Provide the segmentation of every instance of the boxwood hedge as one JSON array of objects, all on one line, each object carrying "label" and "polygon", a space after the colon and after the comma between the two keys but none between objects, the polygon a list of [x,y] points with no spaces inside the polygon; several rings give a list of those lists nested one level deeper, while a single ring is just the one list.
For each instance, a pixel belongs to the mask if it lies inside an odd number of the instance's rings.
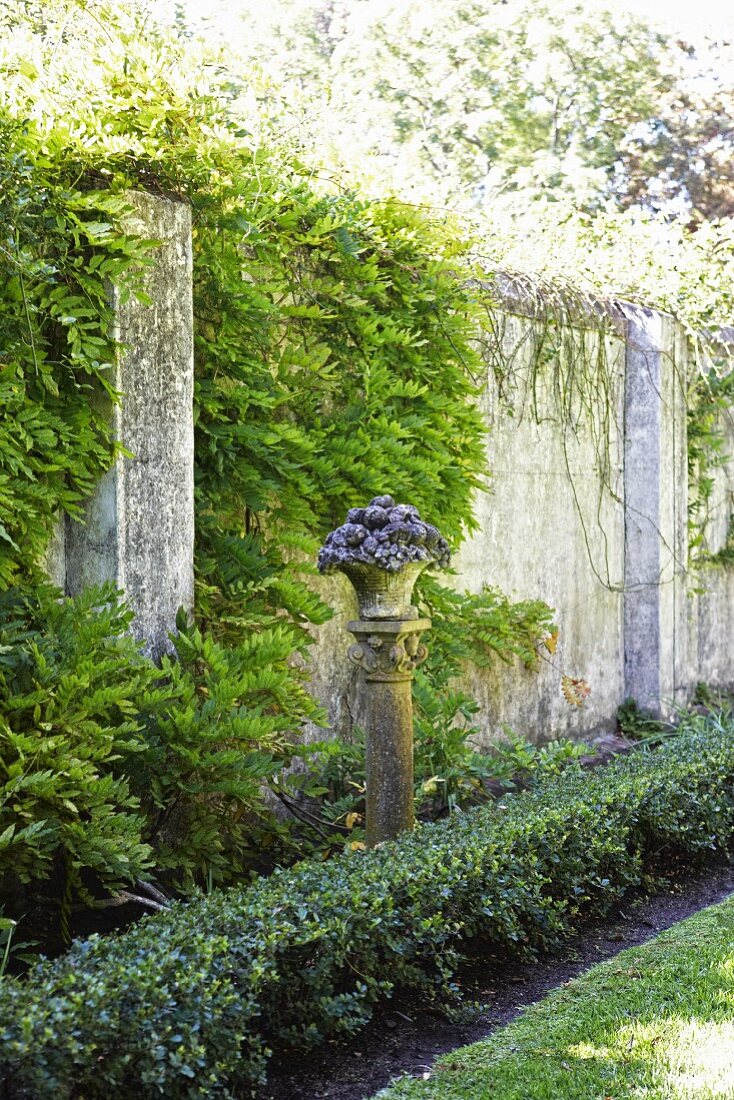
[{"label": "boxwood hedge", "polygon": [[718,719],[693,718],[686,731],[651,754],[636,753],[590,773],[566,773],[536,789],[430,826],[371,852],[356,852],[321,863],[305,862],[248,887],[213,893],[148,917],[123,934],[77,942],[63,958],[39,963],[26,978],[0,980],[0,1075],[8,1100],[165,1097],[169,1100],[242,1095],[263,1076],[272,1045],[306,1047],[359,1028],[367,1021],[378,998],[388,997],[397,986],[450,982],[462,943],[476,937],[498,949],[526,952],[558,946],[578,911],[601,913],[658,862],[661,849],[695,856],[729,847],[734,829],[734,730]]}]

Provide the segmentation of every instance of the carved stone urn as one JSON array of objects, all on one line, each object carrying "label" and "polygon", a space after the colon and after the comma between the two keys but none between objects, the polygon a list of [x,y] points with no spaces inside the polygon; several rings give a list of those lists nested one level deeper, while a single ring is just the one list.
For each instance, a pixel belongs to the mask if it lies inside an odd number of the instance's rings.
[{"label": "carved stone urn", "polygon": [[417,578],[429,563],[420,561],[407,563],[396,572],[388,572],[377,565],[358,562],[347,562],[337,567],[349,578],[356,592],[361,620],[406,620],[416,618],[418,613],[411,603],[413,590]]},{"label": "carved stone urn", "polygon": [[346,624],[357,641],[347,650],[350,661],[363,672],[366,722],[366,836],[370,848],[414,827],[412,681],[414,671],[427,655],[427,647],[420,642],[420,635],[432,625],[429,619],[419,617],[411,602],[414,585],[422,570],[431,565],[448,565],[449,547],[436,528],[423,522],[414,506],[397,504],[390,495],[375,498],[364,508],[351,510],[344,525],[330,533],[319,555],[319,569],[323,572],[341,571],[349,578],[357,594],[360,619]]}]

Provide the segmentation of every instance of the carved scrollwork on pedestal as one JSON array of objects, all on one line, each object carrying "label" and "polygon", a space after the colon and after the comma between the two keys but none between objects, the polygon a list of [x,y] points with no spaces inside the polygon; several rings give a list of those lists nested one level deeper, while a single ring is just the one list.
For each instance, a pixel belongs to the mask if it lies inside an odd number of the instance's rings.
[{"label": "carved scrollwork on pedestal", "polygon": [[365,671],[368,680],[393,680],[410,679],[414,671],[427,657],[428,648],[419,641],[420,633],[431,625],[428,620],[409,620],[398,622],[374,622],[366,621],[349,624],[349,629],[359,640],[348,649],[348,657],[351,662]]}]

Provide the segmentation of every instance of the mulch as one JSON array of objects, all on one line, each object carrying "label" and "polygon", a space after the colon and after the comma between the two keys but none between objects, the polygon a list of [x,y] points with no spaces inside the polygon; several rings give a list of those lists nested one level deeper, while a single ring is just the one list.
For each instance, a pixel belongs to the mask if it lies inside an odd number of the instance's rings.
[{"label": "mulch", "polygon": [[734,864],[717,862],[691,875],[678,868],[670,871],[667,887],[650,896],[629,896],[609,918],[582,926],[567,942],[562,955],[540,957],[531,963],[505,962],[495,956],[475,957],[462,970],[457,979],[467,1001],[482,1006],[468,1018],[456,1022],[438,1014],[434,1006],[404,994],[380,1008],[369,1025],[349,1042],[333,1041],[309,1055],[278,1052],[271,1059],[268,1084],[256,1094],[256,1100],[366,1100],[400,1074],[427,1075],[436,1056],[486,1037],[549,992],[599,962],[651,938],[668,927],[734,893]]}]

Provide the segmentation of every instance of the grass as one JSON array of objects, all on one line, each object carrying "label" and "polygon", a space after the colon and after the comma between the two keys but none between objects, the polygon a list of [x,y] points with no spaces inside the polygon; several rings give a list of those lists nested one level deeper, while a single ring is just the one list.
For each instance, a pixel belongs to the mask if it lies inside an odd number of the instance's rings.
[{"label": "grass", "polygon": [[734,897],[678,924],[645,945],[624,952],[587,972],[525,1011],[521,1017],[486,1040],[440,1058],[429,1080],[417,1081],[405,1078],[379,1093],[380,1100],[586,1100],[702,1100],[734,1097]]}]

